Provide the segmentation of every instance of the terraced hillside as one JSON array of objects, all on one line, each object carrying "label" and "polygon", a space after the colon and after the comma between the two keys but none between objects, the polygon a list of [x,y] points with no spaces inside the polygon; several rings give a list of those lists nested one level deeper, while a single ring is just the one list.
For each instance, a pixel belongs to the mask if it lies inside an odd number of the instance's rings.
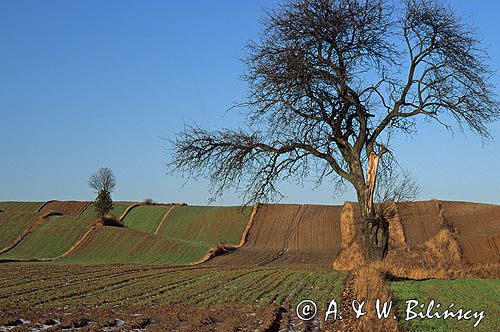
[{"label": "terraced hillside", "polygon": [[253,207],[246,207],[186,206],[175,206],[162,226],[158,231],[158,235],[176,239],[180,239],[202,243],[212,246],[218,243],[222,243],[235,245],[239,243],[243,232],[246,226]]},{"label": "terraced hillside", "polygon": [[90,202],[80,201],[50,201],[44,204],[40,210],[40,213],[44,214],[53,212],[62,214],[63,215],[73,216],[77,216],[82,213],[84,209],[86,209]]},{"label": "terraced hillside", "polygon": [[[127,203],[114,202],[113,207],[110,212],[113,215],[118,218],[122,217],[121,216],[132,203]],[[84,219],[96,219],[97,217],[97,213],[93,204],[90,204],[84,211],[80,216]]]},{"label": "terraced hillside", "polygon": [[459,244],[464,258],[469,264],[481,264],[500,263],[500,206],[496,205],[471,203],[442,201],[441,203],[446,221],[455,228],[459,235],[457,238]]},{"label": "terraced hillside", "polygon": [[[104,227],[97,230],[72,253],[66,261],[94,263],[121,262],[176,264],[193,264],[203,257],[217,244],[224,244],[231,247],[239,244],[245,231],[246,242],[233,252],[212,259],[206,264],[224,266],[228,265],[275,266],[289,265],[300,266],[329,266],[338,256],[341,244],[359,232],[360,220],[352,216],[353,225],[341,229],[341,217],[344,206],[288,205],[261,205],[250,226],[249,221],[253,207],[221,207],[179,206],[149,206],[139,205],[131,209],[124,220],[127,229]],[[455,236],[466,264],[499,264],[500,228],[500,207],[496,205],[440,201],[434,201],[403,203],[397,205],[398,222],[400,234],[391,234],[390,246],[396,244],[400,247],[415,248],[434,238],[442,228],[451,227],[457,231]],[[19,259],[46,258],[56,257],[74,244],[96,218],[96,214],[92,205],[88,206],[79,218],[69,219],[52,217],[41,226],[37,227],[20,242],[18,240],[40,216],[33,212],[8,212],[39,209],[43,203],[23,202],[0,202],[6,212],[0,212],[0,252],[9,249],[0,258]],[[88,203],[51,201],[43,206],[42,211],[58,209],[66,213],[79,214]],[[113,213],[120,217],[133,203],[114,203]],[[353,248],[347,248],[344,258],[353,262]],[[353,242],[362,243],[359,238],[353,237]],[[15,248],[9,248],[16,243]]]},{"label": "terraced hillside", "polygon": [[190,264],[198,260],[205,255],[211,245],[208,244],[162,237],[127,228],[105,227],[100,228],[86,241],[80,245],[76,251],[62,260],[61,263],[78,264],[126,263],[161,264],[169,264],[173,265],[186,264]]},{"label": "terraced hillside", "polygon": [[80,219],[76,217],[64,216],[53,216],[43,221],[41,225],[35,228],[18,244],[10,250],[0,255],[0,259],[8,260],[39,259],[45,259],[58,257],[71,248],[85,233],[89,231],[94,224],[94,221]]},{"label": "terraced hillside", "polygon": [[141,231],[152,234],[154,234],[160,223],[166,214],[173,206],[155,206],[141,205],[133,208],[126,216],[123,221],[124,225],[125,225],[129,228]]},{"label": "terraced hillside", "polygon": [[4,251],[8,248],[16,243],[21,237],[27,233],[32,226],[37,220],[41,219],[41,215],[37,213],[33,212],[0,212],[0,253]]},{"label": "terraced hillside", "polygon": [[40,207],[45,203],[43,202],[0,202],[0,210],[2,210],[8,212],[37,212]]},{"label": "terraced hillside", "polygon": [[210,265],[228,266],[239,265],[260,266],[264,265],[277,266],[289,266],[293,265],[306,266],[329,266],[338,253],[341,244],[340,221],[342,206],[298,205],[261,205],[256,214],[245,244],[234,252],[217,257],[206,263]]}]

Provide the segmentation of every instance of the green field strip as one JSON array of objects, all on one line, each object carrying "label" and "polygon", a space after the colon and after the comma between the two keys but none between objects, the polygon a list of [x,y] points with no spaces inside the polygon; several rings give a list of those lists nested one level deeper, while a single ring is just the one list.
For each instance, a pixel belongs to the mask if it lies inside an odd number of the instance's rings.
[{"label": "green field strip", "polygon": [[[221,268],[146,266],[133,265],[129,266],[118,265],[102,267],[94,266],[94,272],[87,267],[38,264],[33,266],[33,270],[9,266],[0,267],[8,272],[18,271],[18,276],[38,274],[49,277],[44,281],[38,281],[40,288],[28,287],[25,292],[22,288],[17,291],[0,289],[0,307],[16,301],[16,306],[43,308],[71,306],[76,305],[94,307],[106,307],[118,305],[150,305],[154,303],[179,304],[256,304],[281,303],[293,293],[296,300],[308,298],[315,299],[320,306],[319,295],[323,298],[339,298],[344,287],[340,287],[347,273],[328,270],[292,270],[284,268],[279,269]],[[108,273],[108,268],[113,271]]]},{"label": "green field strip", "polygon": [[0,298],[3,298],[5,293],[10,294],[14,288],[24,289],[29,291],[29,286],[39,290],[41,284],[51,284],[51,282],[57,283],[55,276],[60,280],[62,279],[64,283],[81,278],[91,279],[95,277],[104,277],[118,273],[130,273],[138,269],[145,269],[141,267],[134,266],[134,268],[126,268],[118,265],[110,266],[105,270],[96,270],[95,266],[90,265],[86,266],[80,266],[78,270],[72,269],[68,269],[62,265],[51,265],[49,274],[46,270],[40,274],[40,267],[45,266],[42,264],[29,264],[31,265],[16,266],[16,269],[2,269],[2,273],[5,277],[5,280],[0,280]]},{"label": "green field strip", "polygon": [[344,288],[345,280],[348,274],[346,271],[330,270],[306,270],[305,273],[301,272],[302,278],[307,281],[303,288],[295,294],[292,295],[289,300],[290,305],[295,306],[303,300],[306,299],[311,299],[321,307],[326,308],[328,303],[335,298],[338,303]]},{"label": "green field strip", "polygon": [[228,282],[236,277],[243,275],[248,272],[245,271],[221,270],[213,270],[215,271],[209,274],[203,274],[203,277],[176,287],[167,292],[162,294],[162,297],[156,299],[159,303],[177,304],[194,304],[197,296],[202,293],[211,289],[220,284]]},{"label": "green field strip", "polygon": [[81,217],[81,216],[92,204],[92,202],[87,202],[87,203],[77,215],[77,217]]},{"label": "green field strip", "polygon": [[[15,292],[10,289],[0,289],[0,305],[11,302],[15,300],[18,304],[43,306],[45,304],[53,305],[56,303],[71,303],[70,298],[74,298],[82,294],[95,294],[101,289],[106,289],[108,297],[115,293],[115,289],[109,288],[106,286],[128,279],[132,285],[145,280],[144,275],[151,275],[157,278],[167,275],[174,277],[176,270],[171,268],[167,267],[129,268],[119,265],[117,270],[116,266],[107,266],[107,268],[96,271],[94,266],[94,273],[98,274],[94,277],[91,275],[83,273],[79,276],[66,274],[68,270],[79,271],[81,266],[73,268],[64,267],[65,271],[57,271],[60,267],[56,265],[51,265],[50,272],[55,269],[57,273],[48,273],[47,269],[41,274],[49,274],[50,278],[43,280],[37,280],[39,287],[34,287],[22,288]],[[107,274],[107,270],[116,270],[114,273]],[[94,295],[88,298],[95,299]]]},{"label": "green field strip", "polygon": [[8,201],[10,202],[0,202],[0,210],[2,210],[6,212],[37,212],[37,210],[45,203],[43,202],[12,202]]},{"label": "green field strip", "polygon": [[31,227],[40,217],[40,215],[34,212],[0,212],[0,253],[7,249],[11,246],[15,244]]},{"label": "green field strip", "polygon": [[154,234],[154,232],[160,223],[164,215],[170,210],[171,206],[153,206],[141,205],[133,208],[126,216],[123,221],[124,225],[125,225],[129,228],[141,231],[152,234]]},{"label": "green field strip", "polygon": [[253,207],[210,207],[188,206],[176,206],[171,212],[158,234],[172,238],[198,241],[212,246],[218,243],[223,243],[231,245],[235,245],[239,244],[242,234],[246,226]]},{"label": "green field strip", "polygon": [[[409,332],[418,331],[497,331],[500,324],[500,279],[460,279],[444,280],[433,279],[421,281],[395,281],[390,283],[390,288],[397,305],[397,313],[404,329]],[[484,310],[485,316],[476,328],[472,327],[478,319],[464,320],[459,320],[451,318],[445,319],[416,319],[405,321],[407,300],[418,300],[420,304],[425,303],[424,309],[417,308],[413,309],[416,313],[422,311],[425,316],[428,303],[433,299],[435,303],[432,313],[437,312],[443,313],[444,310],[448,309],[450,304],[455,303],[450,310],[455,312],[462,307],[464,311],[471,310],[475,312]],[[437,302],[441,308],[436,309]]]},{"label": "green field strip", "polygon": [[114,305],[120,304],[122,305],[131,300],[135,303],[139,305],[154,302],[158,302],[158,299],[161,298],[171,290],[194,282],[198,279],[205,278],[204,274],[198,274],[194,271],[184,271],[181,273],[176,275],[172,278],[173,276],[166,274],[161,276],[152,282],[142,285],[139,284],[133,289],[131,295],[127,292],[120,292],[119,296],[118,296],[108,303]]},{"label": "green field strip", "polygon": [[65,276],[56,278],[52,275],[44,278],[37,278],[33,282],[33,278],[31,278],[31,282],[27,282],[22,284],[17,284],[13,286],[1,287],[0,300],[11,298],[18,298],[22,295],[30,294],[28,295],[33,297],[33,294],[40,293],[40,295],[47,291],[53,293],[59,289],[75,286],[78,287],[92,283],[94,284],[103,280],[111,280],[115,278],[121,278],[137,271],[143,271],[138,269],[134,270],[126,269],[125,271],[119,270],[113,273],[106,273],[110,271],[107,269],[103,271],[94,271],[91,273],[82,273],[78,275]]},{"label": "green field strip", "polygon": [[37,259],[48,259],[58,257],[67,251],[75,243],[93,226],[94,221],[82,220],[76,217],[64,216],[53,216],[44,222],[29,234],[16,246],[4,254],[0,255],[0,259],[12,260]]},{"label": "green field strip", "polygon": [[[113,207],[109,213],[115,216],[118,220],[121,216],[131,204],[125,203],[115,203],[117,202],[113,203]],[[97,213],[95,209],[94,204],[90,204],[80,215],[80,218],[87,219],[97,219]]]},{"label": "green field strip", "polygon": [[[199,304],[208,296],[213,292],[217,292],[219,287],[227,285],[233,285],[233,287],[237,287],[243,283],[245,279],[252,278],[253,270],[252,272],[240,270],[236,270],[234,271],[227,271],[222,280],[220,277],[212,278],[206,278],[202,285],[197,285],[194,287],[191,285],[187,288],[182,291],[183,292],[176,292],[182,296],[184,292],[184,296],[180,299],[180,303],[185,304]],[[241,294],[243,294],[243,290],[241,290],[240,297],[241,299]]]},{"label": "green field strip", "polygon": [[70,287],[66,287],[50,292],[49,297],[44,297],[44,292],[37,294],[29,294],[34,299],[38,299],[31,304],[34,306],[40,306],[49,303],[55,305],[64,303],[66,305],[76,304],[80,305],[84,304],[85,299],[89,299],[95,301],[103,294],[108,296],[116,292],[120,292],[120,289],[129,285],[133,285],[137,283],[137,280],[154,280],[158,273],[158,271],[151,270],[132,275],[130,274],[123,276],[101,280],[99,283],[86,283],[79,285],[74,285]]},{"label": "green field strip", "polygon": [[170,264],[174,265],[183,264],[189,264],[194,262],[204,255],[208,249],[208,245],[199,243],[165,238],[126,228],[106,227],[101,227],[93,235],[74,252],[60,261],[60,263],[77,264],[130,263],[161,264]]},{"label": "green field strip", "polygon": [[[267,280],[280,278],[282,271],[270,270],[242,270],[242,276],[221,284],[216,288],[212,289],[207,292],[198,300],[197,304],[208,304],[231,303],[239,303],[242,301],[251,301],[256,300],[247,294],[255,287],[261,287]],[[242,294],[244,294],[244,298],[242,298]]]},{"label": "green field strip", "polygon": [[[131,301],[137,304],[137,297],[143,297],[147,298],[152,293],[156,292],[159,284],[180,284],[177,282],[182,281],[189,280],[188,278],[192,273],[180,270],[167,273],[167,276],[165,273],[159,274],[160,273],[153,274],[147,277],[134,277],[134,279],[129,282],[118,285],[114,285],[105,289],[101,289],[99,293],[96,292],[91,294],[93,303],[96,303],[101,306],[106,306],[120,304],[125,305]],[[79,304],[79,302],[75,300],[74,304]]]}]

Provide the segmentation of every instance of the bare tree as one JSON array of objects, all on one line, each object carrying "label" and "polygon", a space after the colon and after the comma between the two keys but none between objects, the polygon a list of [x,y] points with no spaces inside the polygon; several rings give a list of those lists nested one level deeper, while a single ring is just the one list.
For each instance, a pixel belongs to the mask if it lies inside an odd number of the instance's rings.
[{"label": "bare tree", "polygon": [[105,215],[111,210],[113,206],[113,202],[111,198],[111,194],[114,189],[116,185],[116,180],[110,168],[100,168],[99,171],[91,175],[88,183],[90,188],[92,188],[97,195],[94,204],[97,213],[100,218],[104,218]]},{"label": "bare tree", "polygon": [[242,188],[245,201],[276,199],[280,194],[275,185],[281,180],[294,179],[300,182],[307,177],[315,176],[319,184],[327,177],[335,189],[339,183],[350,183],[355,188],[360,206],[365,239],[365,259],[370,260],[382,259],[387,254],[388,226],[386,219],[378,217],[374,207],[376,179],[384,167],[385,158],[392,154],[390,143],[398,133],[414,134],[416,120],[423,118],[433,119],[450,130],[455,122],[460,128],[467,127],[485,139],[489,138],[487,125],[500,117],[499,104],[489,81],[491,73],[486,53],[474,32],[448,8],[433,0],[412,0],[390,3],[380,0],[290,0],[267,14],[263,21],[264,28],[258,41],[248,43],[248,53],[244,60],[248,69],[242,78],[249,83],[249,93],[246,101],[237,105],[247,115],[247,129],[210,131],[197,126],[190,126],[178,134],[173,144],[173,154],[169,168],[197,177],[208,176],[212,181],[214,196],[220,195],[228,187]]}]

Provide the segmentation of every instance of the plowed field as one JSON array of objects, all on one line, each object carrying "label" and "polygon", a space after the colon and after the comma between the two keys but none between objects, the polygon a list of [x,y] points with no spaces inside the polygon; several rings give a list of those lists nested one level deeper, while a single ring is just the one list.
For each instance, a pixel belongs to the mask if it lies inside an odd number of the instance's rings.
[{"label": "plowed field", "polygon": [[423,201],[421,202],[399,203],[398,206],[398,211],[403,228],[407,245],[411,247],[417,245],[421,244],[435,236],[441,227],[442,227],[439,215],[439,210],[436,201]]},{"label": "plowed field", "polygon": [[0,267],[3,277],[0,283],[0,309],[11,306],[22,307],[60,307],[72,305],[107,306],[121,305],[125,306],[148,305],[153,303],[190,305],[195,304],[280,304],[287,298],[291,305],[297,305],[304,298],[315,300],[319,305],[328,302],[331,298],[339,296],[343,289],[343,284],[346,272],[322,269],[313,270],[273,268],[227,268],[142,266],[132,265],[86,266],[70,267],[62,265],[14,266],[4,265]]},{"label": "plowed field", "polygon": [[295,265],[306,266],[329,266],[338,253],[341,244],[340,221],[342,206],[296,205],[263,205],[259,207],[245,244],[235,251],[215,258],[209,261],[209,265],[229,266],[234,265],[247,265],[260,266],[264,265],[275,266],[291,266]]},{"label": "plowed field", "polygon": [[56,212],[64,215],[73,216],[77,216],[88,204],[88,202],[76,201],[54,201],[46,203],[41,209],[39,213],[45,214],[43,213]]},{"label": "plowed field", "polygon": [[441,201],[443,207],[445,218],[455,227],[459,234],[457,239],[462,250],[462,253],[467,262],[472,264],[479,263],[500,263],[500,206],[494,205],[459,202],[455,202]]},{"label": "plowed field", "polygon": [[323,269],[307,270],[303,269],[235,268],[169,267],[139,265],[77,266],[17,266],[1,265],[0,270],[4,277],[0,281],[0,326],[21,317],[34,322],[43,322],[51,318],[60,320],[62,326],[75,327],[79,322],[93,320],[92,330],[99,330],[117,318],[125,322],[124,328],[131,329],[151,318],[155,319],[154,325],[145,324],[148,331],[168,331],[178,327],[181,331],[206,331],[213,330],[226,331],[255,329],[262,331],[285,328],[293,322],[298,331],[308,330],[310,326],[293,317],[293,307],[306,298],[314,300],[321,309],[333,298],[340,298],[346,273]]}]

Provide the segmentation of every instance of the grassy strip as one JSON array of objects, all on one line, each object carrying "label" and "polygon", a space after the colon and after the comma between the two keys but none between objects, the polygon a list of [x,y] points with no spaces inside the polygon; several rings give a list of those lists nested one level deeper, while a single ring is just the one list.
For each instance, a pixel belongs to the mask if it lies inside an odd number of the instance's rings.
[{"label": "grassy strip", "polygon": [[234,245],[239,244],[243,232],[247,224],[248,219],[252,211],[252,207],[209,207],[187,206],[181,206],[173,209],[165,223],[159,232],[159,235],[181,239],[197,241],[211,245],[222,243]]},{"label": "grassy strip", "polygon": [[165,238],[126,228],[104,227],[99,229],[84,243],[74,252],[60,261],[61,263],[76,264],[130,263],[159,264],[170,264],[175,265],[184,264],[188,264],[202,257],[208,249],[209,246],[205,244]]},{"label": "grassy strip", "polygon": [[172,206],[145,206],[138,206],[131,210],[126,216],[123,221],[126,226],[130,228],[148,233],[153,234],[161,220],[165,214]]},{"label": "grassy strip", "polygon": [[[115,203],[117,202],[113,203],[113,207],[109,213],[113,215],[117,218],[121,218],[119,217],[123,214],[130,204],[124,203]],[[90,204],[80,215],[81,218],[86,219],[96,219],[97,217],[97,213],[93,204]]]},{"label": "grassy strip", "polygon": [[[407,332],[418,331],[469,331],[473,329],[476,331],[495,331],[500,325],[500,308],[498,300],[500,297],[500,279],[462,279],[444,280],[433,279],[422,281],[399,281],[391,282],[390,287],[397,305],[399,315],[402,325]],[[433,309],[432,312],[443,312],[452,303],[456,304],[450,309],[454,312],[461,308],[465,310],[480,311],[485,310],[485,318],[482,319],[476,329],[472,328],[477,319],[465,320],[459,320],[451,318],[446,320],[440,319],[420,319],[418,318],[408,321],[403,320],[406,316],[405,312],[407,300],[417,300],[421,303],[425,303],[425,308],[420,310],[425,314],[428,303],[433,300],[441,305],[439,309]]]},{"label": "grassy strip", "polygon": [[37,210],[45,203],[43,202],[0,202],[0,210],[2,210],[8,212],[37,212]]},{"label": "grassy strip", "polygon": [[80,221],[77,217],[61,216],[55,216],[47,220],[26,237],[20,243],[10,250],[1,255],[0,258],[5,259],[41,259],[57,257],[65,252],[93,226],[94,221]]},{"label": "grassy strip", "polygon": [[9,247],[26,231],[31,227],[40,216],[39,214],[32,212],[2,212],[0,215],[0,251],[3,251],[3,249]]}]

